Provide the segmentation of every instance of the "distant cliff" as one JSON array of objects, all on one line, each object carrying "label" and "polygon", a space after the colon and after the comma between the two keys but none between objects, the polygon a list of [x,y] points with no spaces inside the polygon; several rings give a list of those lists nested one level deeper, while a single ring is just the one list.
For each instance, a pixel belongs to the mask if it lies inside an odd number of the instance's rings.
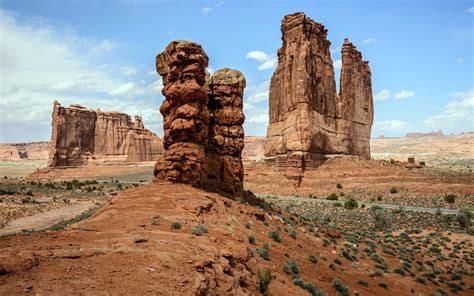
[{"label": "distant cliff", "polygon": [[144,128],[142,119],[137,115],[133,123],[129,115],[117,112],[105,112],[88,109],[79,105],[71,105],[66,108],[55,101],[53,109],[51,146],[48,167],[67,166],[80,166],[86,164],[93,159],[126,162],[155,161],[163,152],[163,146],[162,139],[152,132]]}]

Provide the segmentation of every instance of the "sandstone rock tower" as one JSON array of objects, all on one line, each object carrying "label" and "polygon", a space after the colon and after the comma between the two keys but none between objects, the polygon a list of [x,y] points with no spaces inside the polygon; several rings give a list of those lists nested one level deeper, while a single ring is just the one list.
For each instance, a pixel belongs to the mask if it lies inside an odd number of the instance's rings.
[{"label": "sandstone rock tower", "polygon": [[265,149],[265,157],[279,166],[296,169],[298,174],[308,167],[316,167],[324,160],[327,154],[344,154],[370,157],[369,139],[373,116],[373,104],[370,71],[367,61],[363,61],[360,53],[347,39],[342,50],[342,70],[339,96],[337,96],[333,64],[330,54],[330,42],[326,39],[327,31],[324,26],[307,17],[302,12],[284,16],[281,27],[282,35],[282,46],[278,51],[278,66],[271,79],[269,101],[270,118]]},{"label": "sandstone rock tower", "polygon": [[81,166],[93,161],[131,162],[150,161],[156,160],[163,153],[162,140],[155,134],[144,128],[141,117],[136,117],[133,123],[129,115],[117,112],[106,112],[91,110],[76,104],[68,107],[62,107],[56,100],[53,105],[51,146],[48,164],[49,167],[70,166]]},{"label": "sandstone rock tower", "polygon": [[241,196],[243,188],[243,169],[241,155],[244,144],[244,133],[242,125],[244,121],[243,108],[243,93],[245,86],[245,77],[238,71],[225,68],[218,71],[210,78],[205,70],[208,64],[208,57],[200,45],[189,41],[180,40],[171,42],[164,51],[157,56],[156,61],[157,72],[162,76],[164,86],[162,92],[166,98],[160,107],[160,111],[164,118],[164,146],[166,150],[164,156],[156,163],[154,172],[156,179],[190,184],[199,187],[222,192],[234,196]]}]

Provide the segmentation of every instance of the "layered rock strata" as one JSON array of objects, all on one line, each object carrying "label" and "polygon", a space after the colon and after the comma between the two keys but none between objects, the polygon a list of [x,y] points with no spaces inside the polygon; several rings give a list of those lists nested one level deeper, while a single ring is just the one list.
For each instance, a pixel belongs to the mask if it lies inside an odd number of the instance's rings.
[{"label": "layered rock strata", "polygon": [[244,145],[244,132],[243,125],[245,118],[243,111],[243,94],[246,84],[246,80],[240,71],[225,68],[215,72],[211,78],[209,106],[210,116],[210,136],[208,146],[206,150],[209,158],[208,173],[208,181],[216,188],[232,195],[239,195],[243,188],[243,175],[242,152]]},{"label": "layered rock strata", "polygon": [[270,118],[265,147],[265,157],[276,164],[294,170],[297,177],[306,167],[315,167],[321,164],[328,154],[343,154],[370,157],[369,139],[373,116],[373,109],[370,70],[367,62],[362,60],[362,56],[347,39],[342,47],[342,69],[339,95],[336,94],[336,88],[333,64],[330,53],[330,42],[326,39],[327,31],[324,26],[307,17],[302,12],[284,16],[281,27],[282,37],[282,46],[278,51],[278,66],[271,79],[269,98],[269,114]]},{"label": "layered rock strata", "polygon": [[157,71],[162,77],[164,86],[162,92],[166,99],[159,108],[164,120],[164,156],[155,164],[155,176],[157,180],[164,180],[185,183],[204,188],[229,194],[233,196],[241,196],[243,188],[243,169],[241,156],[244,145],[244,131],[242,125],[244,121],[243,106],[243,93],[245,86],[245,79],[239,71],[228,69],[222,69],[214,73],[211,78],[205,69],[208,65],[208,57],[200,45],[192,42],[179,40],[171,42],[164,51],[157,56],[156,63]]},{"label": "layered rock strata", "polygon": [[162,140],[155,134],[144,128],[140,117],[136,117],[133,123],[129,115],[117,112],[105,112],[88,109],[79,105],[71,105],[65,108],[55,100],[52,117],[52,130],[51,145],[48,164],[49,167],[70,166],[83,166],[94,160],[101,161],[134,162],[157,160],[163,152]]}]

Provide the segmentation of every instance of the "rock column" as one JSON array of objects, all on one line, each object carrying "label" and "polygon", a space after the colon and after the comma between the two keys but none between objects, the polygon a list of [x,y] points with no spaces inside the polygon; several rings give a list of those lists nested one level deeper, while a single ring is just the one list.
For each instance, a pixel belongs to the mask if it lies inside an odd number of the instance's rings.
[{"label": "rock column", "polygon": [[209,160],[208,181],[212,187],[234,196],[241,196],[243,188],[243,166],[241,157],[244,146],[244,132],[243,125],[245,118],[243,111],[243,94],[246,84],[246,80],[240,71],[225,68],[215,72],[211,79],[209,107],[210,117],[210,133],[209,144],[207,149]]},{"label": "rock column", "polygon": [[165,155],[156,163],[154,173],[157,179],[186,183],[198,186],[203,186],[207,178],[207,171],[205,146],[207,146],[209,130],[208,93],[208,87],[206,83],[206,68],[208,64],[208,57],[200,45],[192,42],[179,40],[171,42],[162,53],[157,56],[156,61],[157,72],[163,77],[163,86],[162,92],[166,99],[160,107],[160,111],[164,119],[164,141]]}]

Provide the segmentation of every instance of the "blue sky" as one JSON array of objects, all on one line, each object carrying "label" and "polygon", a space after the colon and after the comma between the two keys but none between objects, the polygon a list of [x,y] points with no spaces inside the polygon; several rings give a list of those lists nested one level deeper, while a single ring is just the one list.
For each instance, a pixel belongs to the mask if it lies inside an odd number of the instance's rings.
[{"label": "blue sky", "polygon": [[162,135],[162,118],[158,110],[162,101],[160,77],[154,69],[155,57],[173,39],[188,39],[202,44],[210,59],[210,71],[225,67],[240,69],[248,80],[245,95],[246,135],[265,135],[268,118],[268,91],[269,81],[276,66],[276,51],[281,45],[280,23],[283,16],[300,10],[327,28],[338,83],[340,67],[340,46],[346,36],[362,51],[364,58],[370,62],[375,100],[375,120],[372,136],[401,136],[408,132],[442,129],[446,133],[457,133],[474,130],[473,33],[474,5],[473,1],[296,1],[245,1],[229,0],[207,1],[97,1],[40,1],[0,1],[0,71],[1,113],[0,142],[16,142],[50,140],[52,102],[56,99],[63,105],[77,103],[107,111],[119,111],[142,115],[146,127]]}]

